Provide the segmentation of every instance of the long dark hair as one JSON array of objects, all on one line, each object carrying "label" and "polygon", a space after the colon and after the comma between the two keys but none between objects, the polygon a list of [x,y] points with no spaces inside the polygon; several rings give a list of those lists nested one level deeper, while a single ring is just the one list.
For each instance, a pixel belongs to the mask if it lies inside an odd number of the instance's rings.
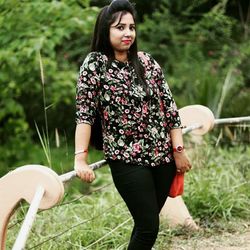
[{"label": "long dark hair", "polygon": [[[109,33],[109,29],[111,24],[115,22],[115,20],[119,17],[121,21],[122,16],[129,12],[132,16],[136,24],[136,12],[133,4],[132,4],[127,0],[113,0],[110,5],[104,7],[99,14],[96,21],[93,38],[92,40],[91,51],[95,51],[104,53],[110,61],[115,58],[113,49],[110,42]],[[138,52],[137,45],[137,39],[135,36],[135,39],[129,50],[128,57],[132,64],[135,70],[136,76],[137,74],[138,83],[142,85],[147,93],[147,85],[144,78],[144,71],[143,67],[139,61],[137,53]]]},{"label": "long dark hair", "polygon": [[[111,62],[115,58],[114,51],[111,45],[109,36],[110,36],[109,28],[111,24],[115,22],[118,17],[119,17],[121,21],[121,17],[127,13],[131,14],[136,24],[136,12],[133,4],[132,4],[127,0],[113,0],[110,4],[102,8],[97,18],[95,25],[91,48],[91,52],[101,52],[107,56],[108,60],[107,67]],[[137,44],[137,39],[136,37],[128,52],[128,58],[135,70],[135,73],[137,77],[137,84],[142,85],[145,92],[148,93],[148,89],[147,84],[145,80],[144,73],[144,69],[140,62],[138,58],[137,51],[138,53]],[[96,118],[91,130],[91,138],[90,143],[97,149],[102,150],[103,140],[102,135],[101,118],[99,112],[97,112]]]}]

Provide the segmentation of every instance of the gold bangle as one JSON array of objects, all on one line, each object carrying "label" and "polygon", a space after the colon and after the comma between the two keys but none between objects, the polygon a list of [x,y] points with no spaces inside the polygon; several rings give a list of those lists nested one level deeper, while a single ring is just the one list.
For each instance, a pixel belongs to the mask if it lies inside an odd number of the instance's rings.
[{"label": "gold bangle", "polygon": [[83,150],[75,151],[75,155],[77,155],[83,153],[88,153],[88,150],[86,149]]}]

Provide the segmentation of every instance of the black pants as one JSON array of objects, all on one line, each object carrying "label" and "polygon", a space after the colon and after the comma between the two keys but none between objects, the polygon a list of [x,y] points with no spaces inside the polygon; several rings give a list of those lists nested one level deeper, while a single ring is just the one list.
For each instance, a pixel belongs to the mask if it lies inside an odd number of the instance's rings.
[{"label": "black pants", "polygon": [[134,220],[134,227],[132,232],[128,250],[150,250],[154,244],[156,240],[159,228],[159,214],[167,198],[172,181],[176,171],[176,167],[174,162],[156,167],[149,167],[126,164],[120,161],[109,161],[111,171],[114,183],[118,191],[125,202]]}]

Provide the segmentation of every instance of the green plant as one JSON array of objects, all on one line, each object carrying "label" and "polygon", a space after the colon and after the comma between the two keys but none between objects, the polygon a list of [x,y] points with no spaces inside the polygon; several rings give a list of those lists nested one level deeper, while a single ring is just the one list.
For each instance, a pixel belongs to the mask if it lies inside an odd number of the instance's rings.
[{"label": "green plant", "polygon": [[249,174],[250,172],[249,165],[250,161],[249,154],[249,147],[246,151],[243,146],[238,146],[233,148],[227,148],[223,150],[220,148],[214,148],[213,151],[201,150],[198,155],[203,158],[200,160],[196,159],[193,165],[193,170],[186,178],[186,189],[184,199],[193,216],[205,220],[215,220],[219,218],[223,218],[228,220],[234,217],[248,218],[250,214],[249,208],[250,196],[248,191],[250,182]]},{"label": "green plant", "polygon": [[242,27],[242,23],[249,27],[244,18],[244,13],[239,13],[242,17],[242,22],[240,22],[228,14],[227,10],[231,5],[230,1],[221,0],[211,5],[208,0],[200,1],[193,1],[189,3],[182,1],[177,1],[163,0],[159,8],[150,17],[146,16],[145,21],[139,28],[142,50],[151,52],[164,69],[167,80],[179,107],[181,107],[192,104],[201,104],[207,106],[215,113],[216,117],[223,116],[233,116],[248,115],[250,110],[247,106],[242,110],[236,110],[236,107],[245,105],[246,99],[242,100],[238,98],[243,87],[248,91],[249,85],[249,74],[247,68],[249,64],[250,45],[247,39],[248,35]]},{"label": "green plant", "polygon": [[[87,52],[90,41],[90,36],[97,9],[89,6],[89,0],[77,1],[22,1],[14,0],[12,1],[1,1],[0,6],[0,24],[1,28],[0,39],[0,68],[1,72],[0,77],[0,122],[1,152],[0,161],[1,165],[0,168],[7,168],[3,165],[13,166],[28,150],[31,146],[31,139],[37,139],[34,122],[35,120],[39,128],[44,122],[42,86],[40,83],[39,64],[39,59],[37,55],[41,53],[43,60],[43,66],[47,76],[43,79],[46,84],[47,111],[50,122],[49,132],[57,128],[61,131],[65,131],[73,137],[74,123],[74,113],[75,85],[78,69],[84,56]],[[25,144],[26,148],[21,144]]]},{"label": "green plant", "polygon": [[[194,219],[199,222],[201,229],[197,234],[181,228],[172,229],[163,222],[156,245],[156,249],[165,249],[165,247],[175,247],[176,241],[180,245],[184,245],[191,241],[194,245],[203,240],[215,236],[222,237],[224,232],[226,234],[234,232],[238,238],[239,232],[246,230],[249,223],[249,204],[250,196],[249,192],[250,168],[249,147],[238,147],[224,148],[206,144],[202,147],[193,148],[192,154],[193,170],[186,175],[185,191],[183,197],[188,208]],[[51,209],[39,213],[27,242],[27,248],[43,243],[36,248],[43,249],[82,249],[94,243],[90,249],[96,250],[113,249],[124,249],[127,245],[133,224],[129,219],[130,214],[118,193],[113,185],[111,176],[108,166],[96,171],[97,180],[90,185],[76,180],[66,185],[66,194],[61,204]],[[56,163],[55,167],[57,172],[65,172],[70,169],[72,147],[67,151],[63,149],[51,148]],[[11,247],[17,235],[21,223],[9,229],[7,247]],[[23,218],[27,210],[27,205],[23,205],[13,218],[11,225]],[[103,156],[92,150],[90,154],[91,162],[98,160]],[[88,192],[83,195],[80,191],[83,185],[88,185]],[[42,149],[37,147],[32,156],[43,154]],[[68,157],[64,152],[69,152]]]}]

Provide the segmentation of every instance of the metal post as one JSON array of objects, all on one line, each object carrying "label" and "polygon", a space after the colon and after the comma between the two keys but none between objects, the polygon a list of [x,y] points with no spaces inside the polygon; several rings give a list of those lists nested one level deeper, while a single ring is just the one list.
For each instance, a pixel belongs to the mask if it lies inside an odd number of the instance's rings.
[{"label": "metal post", "polygon": [[[73,171],[66,173],[62,175],[60,175],[60,178],[63,183],[64,183],[71,180],[72,179],[77,176],[76,171],[73,170]],[[106,160],[101,160],[97,162],[89,165],[91,169],[92,168],[94,170],[95,170],[102,167],[103,166],[107,163]]]},{"label": "metal post", "polygon": [[40,186],[38,186],[35,194],[28,211],[26,215],[25,219],[19,232],[18,236],[12,249],[13,250],[20,250],[24,249],[25,245],[26,242],[33,223],[35,219],[40,203],[45,192],[45,191],[44,187]]},{"label": "metal post", "polygon": [[241,117],[229,118],[215,119],[215,123],[216,125],[225,124],[230,124],[237,123],[250,122],[250,116],[245,116],[247,117]]},{"label": "metal post", "polygon": [[[227,118],[215,119],[214,122],[215,125],[232,124],[242,123],[246,122],[250,122],[250,116],[245,116],[247,117],[243,117]],[[202,124],[193,124],[193,125],[186,127],[182,129],[182,133],[185,134],[190,132],[196,129],[198,129],[202,127]]]},{"label": "metal post", "polygon": [[200,124],[196,124],[189,126],[182,129],[182,133],[185,134],[190,132],[196,129],[202,128],[202,125]]}]

